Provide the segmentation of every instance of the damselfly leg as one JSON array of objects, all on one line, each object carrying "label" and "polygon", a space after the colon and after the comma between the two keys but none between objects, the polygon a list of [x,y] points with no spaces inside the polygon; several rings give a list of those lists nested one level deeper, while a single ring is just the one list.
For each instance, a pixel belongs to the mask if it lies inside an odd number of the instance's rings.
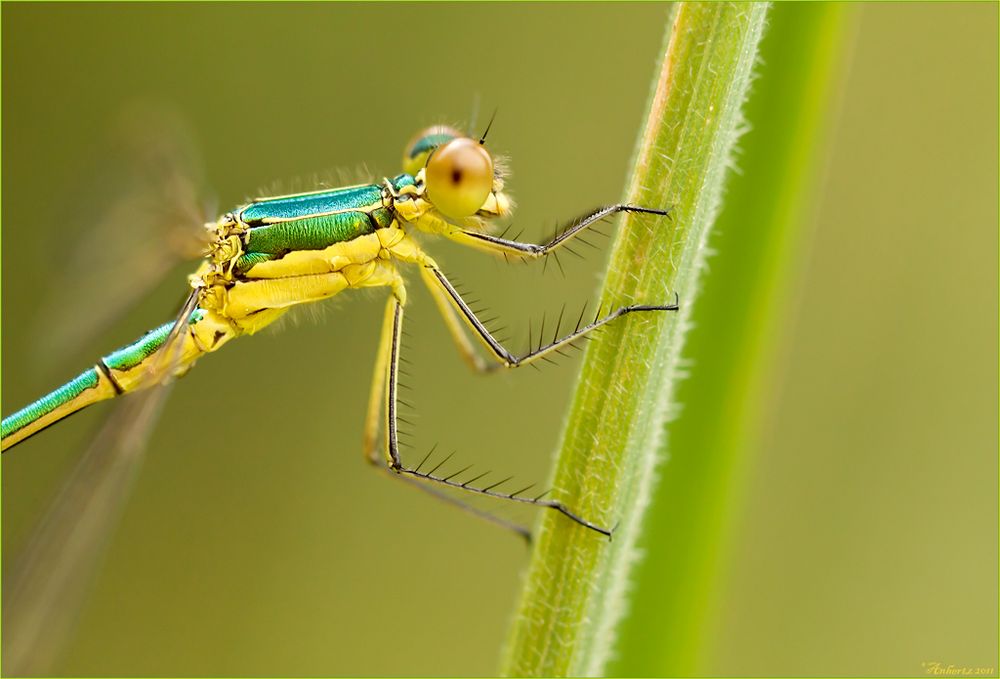
[{"label": "damselfly leg", "polygon": [[[427,458],[415,467],[405,464],[399,450],[398,427],[398,380],[403,318],[406,295],[402,280],[392,282],[394,294],[387,305],[375,368],[365,431],[364,454],[369,461],[378,463],[377,443],[380,420],[384,419],[385,429],[384,467],[405,478],[415,479],[455,490],[552,509],[584,527],[610,537],[611,531],[577,514],[560,501],[524,495],[525,489],[508,493],[498,490],[509,478],[485,486],[486,472],[463,480],[463,475],[472,467],[466,467],[446,475],[437,473],[444,459],[428,471],[422,470]],[[552,341],[545,342],[540,333],[538,346],[522,354],[514,354],[495,338],[432,259],[418,251],[409,258],[420,266],[422,279],[430,291],[466,363],[478,372],[488,372],[501,368],[515,368],[531,364],[563,349],[586,337],[590,333],[625,315],[679,310],[678,300],[666,305],[633,305],[617,307],[602,316],[600,307],[592,321],[584,323],[582,315],[571,332],[558,337],[562,320],[557,321]],[[666,211],[617,205],[597,210],[563,230],[549,243],[538,245],[499,238],[476,242],[478,247],[504,253],[515,252],[541,257],[551,253],[597,221],[616,212],[627,211],[665,215]],[[435,494],[526,536],[526,529],[492,516],[453,498]],[[494,362],[488,363],[475,351],[459,319],[469,328],[488,350]],[[452,239],[471,244],[464,233]]]}]

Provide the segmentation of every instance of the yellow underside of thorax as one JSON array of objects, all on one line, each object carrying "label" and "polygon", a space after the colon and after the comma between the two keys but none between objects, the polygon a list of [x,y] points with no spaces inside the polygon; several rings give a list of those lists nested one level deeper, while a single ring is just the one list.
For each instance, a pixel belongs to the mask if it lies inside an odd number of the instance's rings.
[{"label": "yellow underside of thorax", "polygon": [[227,264],[237,255],[227,255],[227,261],[206,261],[192,279],[202,284],[199,304],[206,316],[194,327],[195,338],[203,351],[213,351],[229,340],[242,334],[252,334],[271,324],[292,307],[300,304],[327,299],[349,288],[388,286],[402,290],[394,259],[413,261],[423,255],[418,246],[408,237],[403,229],[395,225],[319,250],[292,251],[277,260],[258,263],[236,280]]}]

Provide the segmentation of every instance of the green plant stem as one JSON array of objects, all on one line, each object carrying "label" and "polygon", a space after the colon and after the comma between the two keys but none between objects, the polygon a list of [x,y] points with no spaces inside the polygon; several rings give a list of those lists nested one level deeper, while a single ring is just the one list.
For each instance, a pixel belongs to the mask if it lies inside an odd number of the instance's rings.
[{"label": "green plant stem", "polygon": [[676,290],[682,308],[677,316],[629,317],[610,327],[588,346],[557,461],[554,482],[562,500],[593,521],[616,527],[614,541],[606,541],[550,512],[543,518],[502,662],[502,673],[517,676],[601,675],[611,649],[631,569],[636,559],[635,543],[654,480],[655,465],[662,455],[663,433],[679,371],[679,359],[703,261],[706,238],[719,208],[722,190],[767,10],[765,4],[683,3],[675,7],[665,53],[652,96],[649,115],[640,139],[626,201],[634,204],[672,207],[672,221],[635,216],[625,220],[615,243],[601,298],[606,305],[671,302]]},{"label": "green plant stem", "polygon": [[[748,465],[747,454],[754,449],[769,390],[766,381],[777,343],[773,335],[787,313],[796,263],[801,262],[816,182],[818,151],[831,108],[831,94],[839,78],[851,8],[839,3],[781,4],[770,10],[768,31],[760,47],[763,64],[745,110],[751,132],[740,142],[739,175],[730,183],[712,244],[717,251],[700,300],[685,357],[691,361],[693,378],[682,383],[677,395],[686,413],[669,427],[671,457],[653,501],[640,545],[645,557],[636,572],[629,615],[623,624],[618,659],[611,669],[612,675],[686,676],[712,673],[704,658],[718,602],[729,527],[737,516],[742,472]],[[648,644],[649,630],[655,630],[660,643]]]}]

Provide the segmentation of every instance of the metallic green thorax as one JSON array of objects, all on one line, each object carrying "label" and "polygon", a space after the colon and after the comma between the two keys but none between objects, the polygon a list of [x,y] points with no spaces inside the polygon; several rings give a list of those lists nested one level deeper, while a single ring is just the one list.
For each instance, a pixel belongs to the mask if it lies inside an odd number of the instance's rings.
[{"label": "metallic green thorax", "polygon": [[369,206],[382,204],[382,186],[375,184],[369,184],[330,190],[270,198],[258,199],[240,211],[239,216],[250,227],[327,214],[363,209]]},{"label": "metallic green thorax", "polygon": [[[318,250],[368,234],[391,225],[394,214],[384,185],[370,184],[331,190],[257,200],[238,212],[238,217],[248,228],[244,244],[244,253],[237,261],[235,268],[237,275],[243,274],[260,262],[279,259],[288,252],[299,250]],[[410,175],[400,175],[390,181],[394,191],[415,182]]]}]

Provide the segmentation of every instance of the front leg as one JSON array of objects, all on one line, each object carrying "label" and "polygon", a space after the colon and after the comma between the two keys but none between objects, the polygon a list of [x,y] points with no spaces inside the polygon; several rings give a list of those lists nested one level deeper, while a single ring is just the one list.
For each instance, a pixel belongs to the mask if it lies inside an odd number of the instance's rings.
[{"label": "front leg", "polygon": [[657,209],[623,204],[604,206],[573,221],[556,231],[558,232],[549,242],[542,244],[526,243],[468,229],[456,229],[444,233],[448,238],[461,244],[503,256],[512,256],[535,259],[543,257],[563,247],[576,238],[586,229],[602,219],[621,212],[658,215],[669,217],[670,210]]}]

